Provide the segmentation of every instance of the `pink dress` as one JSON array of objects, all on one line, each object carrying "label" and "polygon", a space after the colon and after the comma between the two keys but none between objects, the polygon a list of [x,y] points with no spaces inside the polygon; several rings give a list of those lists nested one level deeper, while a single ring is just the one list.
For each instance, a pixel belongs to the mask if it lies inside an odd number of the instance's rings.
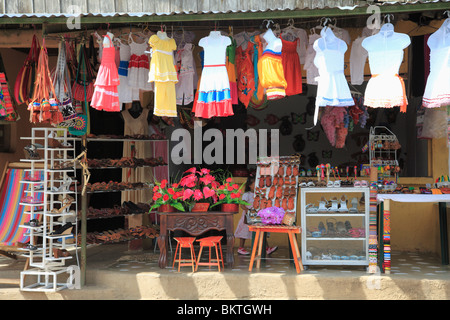
[{"label": "pink dress", "polygon": [[[91,107],[100,110],[115,112],[121,112],[121,106],[119,102],[118,90],[118,86],[120,83],[117,66],[115,61],[116,57],[116,51],[115,47],[111,45],[110,47],[103,47],[101,64],[97,74],[96,80],[94,86],[95,87],[91,103]],[[110,42],[112,44],[110,37],[106,35]]]}]

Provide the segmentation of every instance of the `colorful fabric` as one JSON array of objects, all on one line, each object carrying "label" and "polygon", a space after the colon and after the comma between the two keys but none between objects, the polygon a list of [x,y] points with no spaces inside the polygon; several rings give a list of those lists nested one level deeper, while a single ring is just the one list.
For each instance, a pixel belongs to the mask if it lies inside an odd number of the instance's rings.
[{"label": "colorful fabric", "polygon": [[264,50],[261,58],[258,62],[258,74],[262,87],[266,89],[267,100],[273,100],[282,98],[286,96],[286,90],[287,84],[286,80],[284,76],[284,72],[282,63],[281,52],[276,52],[269,50]]},{"label": "colorful fabric", "polygon": [[175,40],[171,38],[164,39],[160,39],[157,35],[152,35],[148,42],[152,49],[152,56],[149,73],[148,80],[150,82],[178,82],[178,76],[174,64],[173,53],[177,48]]},{"label": "colorful fabric", "polygon": [[119,102],[118,89],[120,82],[117,68],[115,60],[116,52],[115,48],[112,44],[110,37],[106,35],[112,46],[103,48],[101,65],[100,66],[94,86],[95,87],[91,103],[91,105],[94,109],[115,112],[121,112],[121,106]]},{"label": "colorful fabric", "polygon": [[287,82],[286,93],[287,96],[296,95],[302,93],[302,73],[299,55],[298,56],[297,50],[298,42],[301,40],[297,39],[296,41],[289,41],[282,39],[282,61],[284,73],[285,78]]},{"label": "colorful fabric", "polygon": [[246,50],[241,46],[237,48],[236,53],[237,75],[237,88],[239,101],[241,101],[247,108],[255,90],[255,85],[254,70],[252,58],[254,48],[252,43],[248,42]]},{"label": "colorful fabric", "polygon": [[[19,204],[22,198],[26,195],[25,190],[27,186],[32,184],[26,184],[20,183],[25,176],[25,169],[8,169],[5,178],[0,195],[0,245],[13,246],[19,242],[24,243],[28,242],[29,237],[24,234],[28,232],[27,229],[18,227],[31,219],[31,215],[25,213],[25,207]],[[35,196],[39,202],[43,200],[43,194],[35,192]],[[40,180],[44,179],[43,173],[40,171]],[[37,215],[32,218],[39,219],[40,215]]]},{"label": "colorful fabric", "polygon": [[236,60],[236,49],[237,45],[235,40],[231,37],[230,36],[231,43],[232,44],[227,47],[226,52],[227,56],[226,61],[226,66],[229,79],[230,83],[230,92],[233,106],[238,104],[238,92],[237,83]]}]

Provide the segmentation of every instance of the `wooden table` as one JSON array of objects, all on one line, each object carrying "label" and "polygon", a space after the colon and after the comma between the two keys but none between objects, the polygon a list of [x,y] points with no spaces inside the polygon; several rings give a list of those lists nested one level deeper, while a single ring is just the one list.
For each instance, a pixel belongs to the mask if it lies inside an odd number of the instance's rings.
[{"label": "wooden table", "polygon": [[297,242],[295,238],[295,234],[299,234],[301,232],[301,228],[297,226],[275,225],[271,225],[255,224],[253,225],[249,225],[249,230],[256,233],[255,236],[249,268],[249,271],[252,271],[253,265],[255,258],[257,246],[258,248],[257,263],[256,267],[260,268],[261,255],[262,249],[263,244],[264,232],[277,233],[287,233],[289,237],[290,245],[297,273],[300,273],[304,268],[301,260],[301,256],[299,250]]},{"label": "wooden table", "polygon": [[198,236],[209,230],[226,230],[226,266],[230,268],[233,266],[234,262],[233,245],[234,247],[234,226],[233,215],[238,212],[173,212],[167,213],[159,212],[157,213],[160,217],[160,234],[157,241],[160,249],[159,266],[161,268],[165,268],[167,264],[168,232],[169,231],[179,230],[184,231],[193,236]]}]

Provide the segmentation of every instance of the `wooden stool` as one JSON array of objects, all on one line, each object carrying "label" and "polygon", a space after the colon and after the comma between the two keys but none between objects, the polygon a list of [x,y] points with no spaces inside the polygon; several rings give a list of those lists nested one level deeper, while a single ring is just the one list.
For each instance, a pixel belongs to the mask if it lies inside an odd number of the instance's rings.
[{"label": "wooden stool", "polygon": [[[211,237],[207,237],[200,239],[196,240],[201,243],[200,244],[200,250],[198,254],[198,258],[195,271],[196,270],[197,270],[199,265],[206,266],[217,266],[219,271],[221,271],[220,266],[221,263],[223,269],[224,267],[222,251],[221,243],[220,243],[223,237],[221,236],[209,236]],[[200,262],[201,255],[203,248],[204,247],[209,247],[209,262]],[[216,252],[216,259],[211,259],[211,248],[214,247]],[[220,259],[219,256],[219,250],[220,252]]]},{"label": "wooden stool", "polygon": [[[174,268],[175,262],[178,262],[178,271],[180,271],[180,267],[183,266],[192,266],[192,270],[194,273],[195,269],[195,265],[196,261],[195,253],[193,247],[193,242],[195,241],[195,237],[178,237],[173,239],[177,240],[177,244],[173,262],[173,266]],[[184,248],[189,248],[190,250],[191,255],[191,259],[181,259],[181,249]],[[177,251],[179,256],[176,260],[177,253]]]},{"label": "wooden stool", "polygon": [[[301,228],[297,226],[275,225],[268,225],[257,224],[253,225],[249,225],[249,231],[256,232],[253,246],[249,268],[249,271],[252,271],[253,265],[255,257],[257,261],[257,268],[260,268],[261,253],[262,249],[264,233],[266,232],[275,233],[287,233],[291,247],[293,258],[295,265],[297,273],[299,273],[304,270],[299,250],[298,245],[295,238],[295,234],[299,234],[301,232]],[[256,251],[256,250],[258,247],[258,253],[256,257]]]}]

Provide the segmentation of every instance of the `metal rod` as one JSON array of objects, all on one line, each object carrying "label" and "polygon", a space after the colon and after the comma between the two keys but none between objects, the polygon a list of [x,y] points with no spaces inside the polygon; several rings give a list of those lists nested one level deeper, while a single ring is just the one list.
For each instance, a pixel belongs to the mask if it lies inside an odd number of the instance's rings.
[{"label": "metal rod", "polygon": [[[86,246],[87,224],[87,192],[81,195],[82,199],[81,204],[82,209],[81,212],[81,269],[80,267],[81,273],[81,286],[84,286],[86,282]],[[82,150],[86,150],[87,139],[86,135],[83,135],[82,140]],[[82,175],[83,187],[87,183],[85,174]],[[87,156],[85,152],[84,158],[80,160],[87,163]]]}]

